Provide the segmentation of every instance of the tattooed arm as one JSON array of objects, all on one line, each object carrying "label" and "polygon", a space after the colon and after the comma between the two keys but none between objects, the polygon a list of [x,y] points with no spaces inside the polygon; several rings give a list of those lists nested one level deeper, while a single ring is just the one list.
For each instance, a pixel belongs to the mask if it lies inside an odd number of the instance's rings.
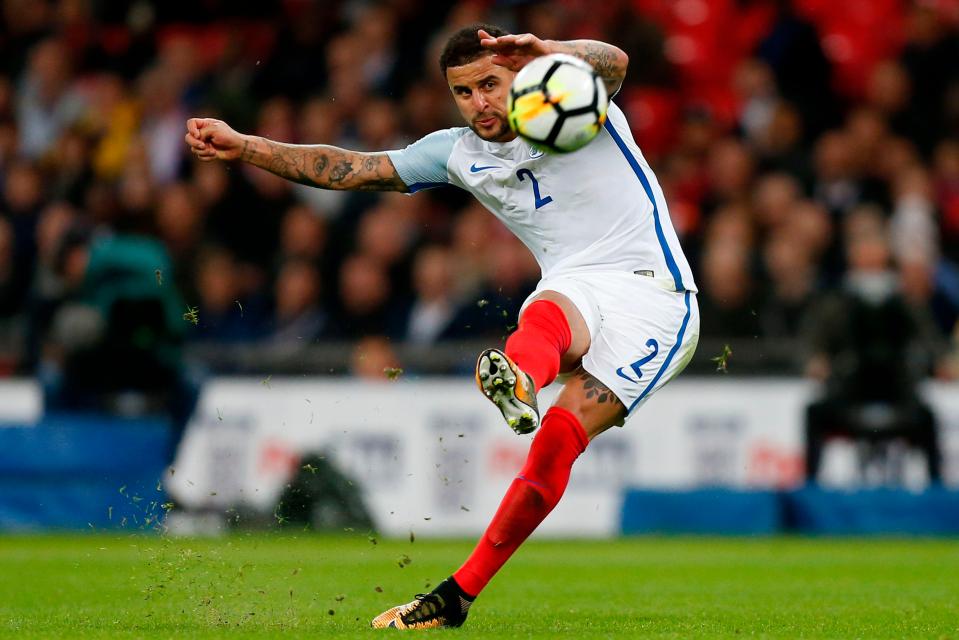
[{"label": "tattooed arm", "polygon": [[327,189],[346,190],[408,191],[386,153],[362,153],[325,145],[296,145],[277,142],[256,136],[239,134],[222,121],[212,119],[192,118],[187,123],[186,141],[194,155],[201,160],[240,160],[269,171],[281,177],[305,185]]},{"label": "tattooed arm", "polygon": [[625,77],[628,61],[628,55],[616,46],[592,40],[557,41],[541,39],[532,34],[511,34],[495,38],[482,29],[477,32],[482,45],[495,53],[492,62],[517,72],[534,58],[552,53],[564,53],[578,57],[589,63],[603,80],[610,97],[619,90]]},{"label": "tattooed arm", "polygon": [[260,137],[248,136],[244,143],[240,159],[292,181],[305,185],[334,190],[407,191],[407,187],[400,178],[386,153],[361,153],[325,145],[295,145],[276,142]]},{"label": "tattooed arm", "polygon": [[603,42],[591,40],[575,40],[573,41],[545,41],[553,53],[566,53],[582,59],[589,63],[603,80],[609,96],[612,97],[620,88],[625,77],[628,63],[628,55],[617,47]]}]

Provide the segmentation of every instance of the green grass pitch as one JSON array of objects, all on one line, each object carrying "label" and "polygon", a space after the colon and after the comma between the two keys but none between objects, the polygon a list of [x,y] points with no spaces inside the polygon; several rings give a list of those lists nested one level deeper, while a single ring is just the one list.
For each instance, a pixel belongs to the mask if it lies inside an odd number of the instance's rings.
[{"label": "green grass pitch", "polygon": [[[475,604],[464,628],[431,633],[453,638],[729,638],[746,636],[776,638],[959,638],[959,540],[933,540],[637,538],[608,541],[533,541],[522,548]],[[147,535],[113,536],[94,535],[0,536],[0,638],[346,638],[386,636],[404,632],[368,629],[369,618],[390,606],[407,600],[450,573],[472,548],[469,541],[378,540],[359,535],[347,537],[241,534],[214,540],[170,539]]]}]

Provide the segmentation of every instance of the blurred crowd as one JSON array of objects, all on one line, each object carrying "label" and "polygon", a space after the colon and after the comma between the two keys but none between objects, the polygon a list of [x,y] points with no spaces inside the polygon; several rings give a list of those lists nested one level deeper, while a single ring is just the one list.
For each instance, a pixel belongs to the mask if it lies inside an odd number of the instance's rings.
[{"label": "blurred crowd", "polygon": [[[436,61],[446,35],[463,24],[485,20],[552,39],[597,38],[617,44],[631,56],[629,73],[617,101],[627,113],[638,142],[657,173],[699,284],[703,339],[798,340],[819,297],[851,281],[867,289],[890,285],[929,320],[928,326],[943,342],[956,333],[959,311],[959,2],[952,0],[876,0],[863,4],[815,0],[561,0],[557,2],[400,0],[286,0],[270,3],[55,0],[1,0],[0,59],[0,342],[3,371],[34,372],[81,323],[62,319],[62,305],[90,292],[89,258],[103,245],[122,255],[116,240],[152,237],[156,266],[140,265],[153,287],[174,291],[160,305],[179,327],[166,329],[188,343],[297,345],[373,337],[374,348],[505,336],[539,275],[531,254],[479,205],[451,186],[415,195],[329,192],[296,185],[244,165],[195,162],[182,141],[188,116],[219,116],[237,129],[288,142],[333,144],[357,150],[397,149],[436,129],[461,125]],[[102,264],[123,265],[121,255]]]}]

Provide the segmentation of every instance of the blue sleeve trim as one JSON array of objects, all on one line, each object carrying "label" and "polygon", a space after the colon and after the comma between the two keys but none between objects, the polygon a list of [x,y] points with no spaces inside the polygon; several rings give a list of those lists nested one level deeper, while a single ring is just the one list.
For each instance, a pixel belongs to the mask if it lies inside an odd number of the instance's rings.
[{"label": "blue sleeve trim", "polygon": [[407,185],[410,193],[414,193],[418,191],[436,188],[446,186],[448,186],[452,183],[446,182],[419,182]]}]

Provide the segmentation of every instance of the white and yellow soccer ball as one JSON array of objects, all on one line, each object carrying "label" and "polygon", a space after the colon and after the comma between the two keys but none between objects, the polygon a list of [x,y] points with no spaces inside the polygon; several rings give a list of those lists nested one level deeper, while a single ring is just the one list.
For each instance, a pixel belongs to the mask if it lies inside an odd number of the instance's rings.
[{"label": "white and yellow soccer ball", "polygon": [[544,150],[563,153],[575,151],[590,142],[598,133],[605,121],[608,104],[608,96],[602,80],[588,63],[571,55],[555,53],[536,58],[518,72],[511,86],[508,99],[508,120],[513,131],[536,147]]}]

